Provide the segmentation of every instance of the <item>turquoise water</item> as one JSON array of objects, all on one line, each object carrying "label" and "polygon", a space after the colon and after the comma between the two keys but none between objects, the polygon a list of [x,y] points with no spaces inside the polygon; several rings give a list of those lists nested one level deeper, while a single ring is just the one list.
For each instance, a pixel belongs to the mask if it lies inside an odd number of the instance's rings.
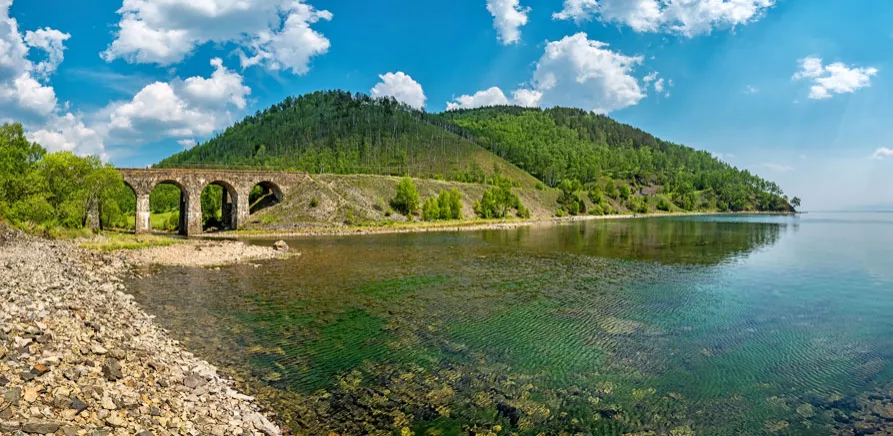
[{"label": "turquoise water", "polygon": [[288,241],[301,257],[212,270],[166,267],[128,284],[138,300],[193,351],[219,365],[267,403],[296,434],[474,434],[545,433],[616,434],[644,432],[663,434],[826,434],[893,429],[893,215],[882,213],[819,213],[796,216],[726,216],[597,221],[473,232],[302,238]]}]

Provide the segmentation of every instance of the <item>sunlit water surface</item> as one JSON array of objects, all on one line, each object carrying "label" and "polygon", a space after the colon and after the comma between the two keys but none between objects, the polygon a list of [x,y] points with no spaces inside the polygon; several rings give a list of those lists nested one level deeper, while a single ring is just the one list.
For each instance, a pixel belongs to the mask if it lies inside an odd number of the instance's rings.
[{"label": "sunlit water surface", "polygon": [[826,213],[799,216],[726,216],[597,221],[493,231],[308,238],[287,241],[301,257],[219,269],[163,268],[128,284],[140,303],[191,350],[219,366],[274,410],[295,434],[393,434],[546,433],[617,434],[648,431],[664,434],[829,434],[862,427],[883,428],[893,413],[893,214]]}]

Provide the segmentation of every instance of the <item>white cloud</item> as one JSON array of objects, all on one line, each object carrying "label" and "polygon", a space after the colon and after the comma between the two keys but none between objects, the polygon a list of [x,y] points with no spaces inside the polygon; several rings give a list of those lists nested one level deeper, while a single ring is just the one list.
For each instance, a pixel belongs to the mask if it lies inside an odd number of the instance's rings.
[{"label": "white cloud", "polygon": [[755,94],[759,92],[759,89],[751,85],[747,85],[745,88],[745,93],[750,94]]},{"label": "white cloud", "polygon": [[197,143],[197,141],[193,138],[189,138],[187,139],[182,139],[177,141],[180,145],[187,149],[194,147]]},{"label": "white cloud", "polygon": [[503,44],[508,45],[519,42],[521,37],[520,28],[528,23],[528,19],[529,7],[522,7],[518,0],[487,0],[487,9],[494,18],[494,28],[497,30],[498,38]]},{"label": "white cloud", "polygon": [[392,97],[401,102],[420,110],[424,108],[426,99],[422,86],[408,75],[399,71],[395,73],[387,73],[379,76],[381,81],[371,89],[372,96],[377,98],[386,97]]},{"label": "white cloud", "polygon": [[478,107],[510,104],[529,107],[540,106],[550,107],[556,106],[580,107],[599,113],[605,113],[635,105],[646,96],[646,88],[653,83],[657,92],[663,92],[667,86],[672,86],[672,81],[659,80],[657,71],[643,78],[644,88],[631,73],[633,68],[644,59],[640,56],[628,56],[608,50],[608,44],[598,41],[589,40],[585,32],[547,43],[544,55],[538,61],[531,83],[532,89],[523,87],[514,91],[510,101],[499,87],[494,87],[469,95],[463,95],[447,103],[447,110],[466,109]]},{"label": "white cloud", "polygon": [[40,121],[56,112],[57,108],[57,99],[53,88],[40,83],[29,74],[25,73],[17,77],[11,81],[0,83],[0,119],[11,119],[28,122]]},{"label": "white cloud", "polygon": [[[41,124],[57,111],[57,99],[53,88],[38,81],[34,74],[39,76],[52,72],[61,60],[61,40],[56,43],[51,41],[59,40],[62,33],[49,28],[36,32],[28,32],[34,45],[47,44],[48,60],[35,66],[28,57],[29,48],[18,28],[17,20],[9,15],[11,0],[0,0],[0,121],[9,120],[21,121],[29,125]],[[60,48],[58,56],[54,55],[52,50]]]},{"label": "white cloud", "polygon": [[488,89],[476,92],[474,95],[463,95],[454,99],[454,102],[447,102],[447,110],[470,109],[481,107],[485,107],[505,105],[514,105],[528,107],[536,107],[543,94],[537,91],[523,88],[516,90],[512,93],[513,98],[510,101],[499,87],[492,87]]},{"label": "white cloud", "polygon": [[664,82],[665,84],[665,82],[663,78],[661,78],[654,82],[654,89],[659,93],[663,93],[665,88]]},{"label": "white cloud", "polygon": [[825,99],[830,98],[837,94],[852,93],[859,89],[871,86],[871,78],[877,74],[878,70],[873,67],[849,67],[839,62],[824,66],[821,58],[810,56],[800,60],[800,70],[792,76],[794,80],[810,79],[813,83],[809,95],[809,99]]},{"label": "white cloud", "polygon": [[519,89],[513,92],[513,103],[520,106],[529,107],[536,107],[539,103],[542,98],[542,93],[538,91],[526,89]]},{"label": "white cloud", "polygon": [[778,172],[791,172],[796,170],[796,168],[791,166],[781,164],[773,163],[763,163],[761,166],[773,171]]},{"label": "white cloud", "polygon": [[872,159],[879,160],[883,160],[887,158],[893,158],[893,149],[883,147],[877,149],[872,156]]},{"label": "white cloud", "polygon": [[645,91],[630,73],[644,59],[640,56],[627,56],[610,50],[605,42],[589,40],[586,33],[581,32],[547,44],[544,55],[538,61],[532,82],[536,91],[543,93],[539,103],[546,106],[564,106],[581,107],[599,113],[605,113],[635,105],[645,97]]},{"label": "white cloud", "polygon": [[43,128],[37,130],[29,131],[27,135],[28,139],[41,145],[51,152],[62,151],[69,151],[79,155],[96,155],[107,160],[103,138],[97,131],[86,126],[80,118],[68,112],[65,116],[55,117]]},{"label": "white cloud", "polygon": [[311,57],[327,53],[331,42],[320,33],[312,29],[311,25],[323,20],[331,20],[333,16],[329,11],[316,9],[300,0],[125,0],[118,12],[121,16],[115,40],[101,56],[108,62],[121,58],[132,63],[153,63],[165,66],[180,62],[198,47],[207,43],[232,43],[241,47],[238,51],[243,68],[260,64],[270,70],[285,70],[301,76],[308,71]]},{"label": "white cloud", "polygon": [[38,77],[46,79],[52,74],[63,61],[65,47],[64,42],[69,39],[72,35],[48,27],[34,31],[26,31],[25,40],[29,47],[43,50],[46,54],[46,60],[40,62],[34,67],[35,73]]},{"label": "white cloud", "polygon": [[627,25],[637,32],[655,32],[664,31],[691,37],[712,32],[716,28],[728,28],[750,23],[762,17],[766,10],[775,4],[775,0],[565,0],[563,10],[553,14],[553,19],[566,20],[574,20],[578,25],[598,15],[603,22],[612,22]]},{"label": "white cloud", "polygon": [[591,20],[594,15],[598,12],[599,4],[594,0],[565,0],[563,10],[553,13],[552,17],[556,20],[574,20],[578,25],[586,21]]},{"label": "white cloud", "polygon": [[98,114],[98,129],[106,136],[106,142],[113,145],[136,144],[172,138],[189,139],[206,136],[223,127],[233,119],[232,109],[245,109],[247,96],[252,90],[243,84],[241,76],[225,68],[221,60],[215,58],[210,63],[216,69],[210,78],[192,77],[182,80],[177,79],[170,82],[155,82],[144,87],[129,101],[114,102]]},{"label": "white cloud", "polygon": [[454,102],[447,102],[447,110],[468,109],[492,106],[508,105],[509,101],[500,88],[496,87],[492,87],[488,89],[476,92],[474,95],[465,95],[455,98]]},{"label": "white cloud", "polygon": [[242,76],[229,70],[224,67],[220,58],[213,58],[210,64],[216,68],[211,77],[207,79],[200,77],[192,77],[185,80],[183,91],[187,99],[198,105],[219,107],[231,104],[240,109],[244,109],[246,105],[246,97],[251,91],[250,87],[242,85]]}]

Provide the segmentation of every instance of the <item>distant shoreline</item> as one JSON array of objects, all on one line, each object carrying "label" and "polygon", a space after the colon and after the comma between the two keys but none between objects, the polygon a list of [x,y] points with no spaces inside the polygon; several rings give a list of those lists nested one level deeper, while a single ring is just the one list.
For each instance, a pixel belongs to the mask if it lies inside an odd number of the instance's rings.
[{"label": "distant shoreline", "polygon": [[425,221],[402,222],[391,225],[351,226],[335,226],[327,225],[314,228],[310,227],[291,230],[276,231],[256,230],[242,230],[203,234],[196,238],[203,239],[242,240],[247,239],[269,239],[320,236],[337,236],[389,234],[467,231],[509,229],[550,224],[559,224],[598,220],[617,220],[696,216],[774,215],[798,215],[802,212],[765,212],[753,211],[751,212],[686,212],[608,215],[591,215],[534,219],[477,220],[429,222]]}]

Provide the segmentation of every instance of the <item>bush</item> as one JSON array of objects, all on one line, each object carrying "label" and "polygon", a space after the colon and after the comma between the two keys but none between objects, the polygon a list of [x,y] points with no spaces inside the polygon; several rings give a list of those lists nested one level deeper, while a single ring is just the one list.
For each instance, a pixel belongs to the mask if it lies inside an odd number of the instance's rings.
[{"label": "bush", "polygon": [[378,197],[375,202],[373,206],[374,209],[378,211],[382,212],[386,211],[388,207],[387,204],[383,198],[379,197]]},{"label": "bush", "polygon": [[617,199],[617,195],[618,195],[616,187],[614,180],[609,180],[606,183],[604,191],[605,195],[611,198]]},{"label": "bush", "polygon": [[318,207],[320,201],[316,196],[312,197],[309,203],[309,207],[311,208],[315,208]]},{"label": "bush", "polygon": [[462,194],[455,188],[450,191],[441,190],[438,197],[431,197],[426,200],[423,206],[423,219],[428,221],[439,220],[451,220],[462,219],[462,202],[461,204]]},{"label": "bush", "polygon": [[524,206],[520,204],[519,205],[517,209],[517,217],[525,219],[529,219],[531,216],[530,210]]},{"label": "bush", "polygon": [[438,200],[434,197],[429,197],[424,203],[422,210],[422,216],[424,220],[429,221],[440,220],[441,214]]},{"label": "bush", "polygon": [[518,197],[511,190],[511,182],[507,179],[501,178],[498,185],[484,192],[481,200],[475,203],[475,213],[480,217],[485,219],[500,218],[507,216],[508,212],[513,209],[520,210],[522,206]]},{"label": "bush", "polygon": [[558,202],[561,208],[571,215],[575,215],[585,213],[586,208],[584,202],[579,197],[576,192],[582,189],[580,182],[575,180],[569,180],[565,179],[559,184],[558,188],[561,190],[561,194],[558,199]]},{"label": "bush", "polygon": [[663,211],[668,212],[672,210],[672,206],[670,202],[665,198],[663,197],[659,197],[657,205],[657,209]]},{"label": "bush", "polygon": [[164,225],[164,229],[171,232],[179,230],[179,220],[180,222],[179,212],[175,212],[170,215],[168,219]]},{"label": "bush", "polygon": [[395,197],[391,203],[392,206],[395,210],[408,217],[412,215],[419,207],[419,195],[416,186],[409,177],[404,177],[397,185]]},{"label": "bush", "polygon": [[535,189],[540,191],[545,190],[545,185],[541,182],[537,182],[535,186]]},{"label": "bush", "polygon": [[620,199],[625,200],[629,199],[631,195],[631,190],[629,186],[624,184],[625,185],[621,185],[619,189],[619,193]]},{"label": "bush", "polygon": [[601,204],[595,204],[589,211],[590,215],[598,216],[605,215],[604,209],[603,208]]}]

